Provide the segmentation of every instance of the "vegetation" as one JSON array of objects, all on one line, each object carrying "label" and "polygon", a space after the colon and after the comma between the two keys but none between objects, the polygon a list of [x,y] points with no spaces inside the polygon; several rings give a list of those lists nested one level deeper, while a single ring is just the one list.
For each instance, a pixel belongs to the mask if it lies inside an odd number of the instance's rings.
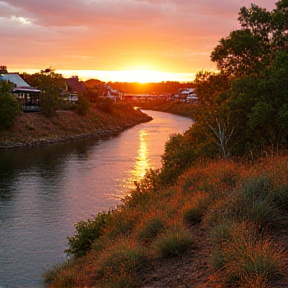
[{"label": "vegetation", "polygon": [[[218,287],[273,287],[274,282],[288,275],[285,270],[287,262],[287,241],[282,233],[287,234],[288,181],[287,150],[288,113],[287,98],[288,55],[287,50],[288,0],[281,0],[276,3],[276,9],[271,12],[254,4],[249,8],[241,8],[238,19],[242,28],[221,39],[211,55],[212,61],[216,62],[220,73],[200,71],[197,75],[194,85],[198,99],[198,105],[189,105],[188,113],[196,122],[186,133],[173,135],[167,143],[162,158],[162,170],[150,170],[131,193],[124,198],[117,209],[104,213],[106,221],[102,221],[103,214],[92,220],[82,222],[76,226],[76,235],[70,239],[70,252],[73,257],[73,265],[65,265],[63,269],[56,268],[58,273],[49,272],[47,280],[51,281],[51,287],[140,287],[139,274],[156,260],[164,262],[166,258],[178,257],[200,248],[208,234],[210,245],[208,249],[210,270],[205,276]],[[175,113],[181,109],[181,104],[174,104]],[[81,246],[74,250],[75,242]],[[204,239],[198,237],[204,231]],[[90,227],[97,227],[95,231]]]},{"label": "vegetation", "polygon": [[30,74],[25,73],[21,75],[25,81],[31,85],[31,86],[36,87],[41,90],[40,97],[40,102],[42,113],[47,117],[51,117],[56,115],[56,111],[59,107],[58,99],[61,92],[65,90],[66,82],[62,75],[54,72],[53,69],[45,69],[47,70],[42,70],[38,73]]},{"label": "vegetation", "polygon": [[12,127],[15,121],[16,117],[19,113],[20,111],[20,107],[17,101],[12,95],[11,93],[13,86],[11,83],[7,83],[3,81],[0,81],[0,129],[8,129]]},{"label": "vegetation", "polygon": [[[52,287],[96,287],[102,283],[103,287],[116,287],[110,283],[122,283],[120,287],[138,287],[139,283],[135,282],[139,273],[152,262],[161,257],[165,258],[178,257],[187,251],[198,249],[201,244],[196,241],[196,225],[201,225],[201,229],[207,231],[212,247],[209,264],[218,274],[217,283],[222,282],[223,287],[229,283],[238,284],[242,287],[263,287],[283,276],[283,270],[288,257],[280,237],[273,237],[277,229],[287,225],[287,194],[288,176],[287,160],[283,157],[274,157],[259,160],[254,165],[225,160],[210,161],[197,164],[180,176],[176,184],[167,188],[148,184],[152,176],[148,173],[132,194],[126,197],[116,210],[99,214],[95,219],[81,222],[76,225],[75,237],[69,238],[70,252],[74,257],[73,266],[69,261],[62,270],[55,266],[57,273],[47,273],[47,280],[51,280],[51,275],[54,275]],[[68,274],[72,285],[64,286]]]},{"label": "vegetation", "polygon": [[[114,135],[134,125],[145,122],[150,121],[150,117],[138,110],[134,110],[129,104],[121,105],[115,103],[111,108],[111,112],[106,113],[96,108],[89,109],[85,116],[79,115],[74,111],[56,111],[55,116],[47,117],[41,113],[27,113],[21,112],[15,119],[15,124],[8,129],[4,129],[0,131],[0,148],[31,146],[43,146],[53,142],[66,141],[86,137],[105,137],[109,135]],[[5,109],[5,113],[1,113],[0,118],[8,111]]]}]

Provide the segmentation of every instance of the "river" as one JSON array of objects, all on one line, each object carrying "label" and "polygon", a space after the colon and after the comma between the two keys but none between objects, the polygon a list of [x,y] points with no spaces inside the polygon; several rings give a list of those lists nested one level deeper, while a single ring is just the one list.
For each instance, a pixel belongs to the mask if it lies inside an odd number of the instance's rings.
[{"label": "river", "polygon": [[182,133],[190,127],[193,123],[191,119],[161,112],[151,111],[143,111],[154,118],[150,122],[137,125],[123,132],[116,137],[99,141],[91,139],[80,140],[37,148],[28,148],[8,150],[0,150],[0,288],[35,288],[44,287],[42,276],[45,270],[65,260],[66,255],[63,251],[67,248],[67,236],[74,235],[74,224],[79,221],[94,217],[99,212],[116,207],[119,202],[134,186],[134,181],[139,181],[148,168],[161,168],[161,156],[164,152],[165,144],[171,134]]}]

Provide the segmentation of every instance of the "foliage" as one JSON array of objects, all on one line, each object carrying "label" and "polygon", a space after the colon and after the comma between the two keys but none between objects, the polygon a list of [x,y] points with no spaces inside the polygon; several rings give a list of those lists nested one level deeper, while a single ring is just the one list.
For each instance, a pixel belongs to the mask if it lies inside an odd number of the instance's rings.
[{"label": "foliage", "polygon": [[18,101],[13,97],[11,93],[13,86],[11,83],[7,83],[3,81],[0,81],[0,129],[8,129],[12,127],[14,123],[16,117],[19,113],[20,111],[20,107]]},{"label": "foliage", "polygon": [[241,287],[267,287],[268,282],[276,278],[281,274],[282,264],[281,258],[285,255],[284,248],[276,244],[267,236],[259,237],[253,226],[244,222],[238,225],[234,225],[230,231],[229,236],[220,243],[219,250],[214,250],[213,259],[214,266],[217,262],[218,268],[225,268],[225,279],[230,282],[239,283]]},{"label": "foliage", "polygon": [[164,257],[168,257],[179,256],[185,252],[190,248],[190,249],[194,247],[195,243],[194,237],[190,234],[189,230],[184,227],[180,225],[175,225],[170,228],[171,229],[165,230],[163,234],[160,234],[153,244],[155,249],[157,253],[159,253]]},{"label": "foliage", "polygon": [[111,113],[112,109],[112,107],[114,103],[113,99],[112,99],[108,97],[99,97],[97,100],[97,105],[98,109],[99,109],[104,112],[109,113]]},{"label": "foliage", "polygon": [[195,159],[195,153],[192,146],[190,141],[186,141],[183,135],[179,134],[174,134],[176,135],[171,135],[169,141],[165,145],[165,151],[162,157],[162,169],[160,175],[161,183],[164,185],[168,185],[172,183],[182,174],[184,170],[190,167]]},{"label": "foliage", "polygon": [[80,116],[85,116],[88,112],[90,108],[90,102],[83,96],[78,96],[78,100],[76,106],[76,110],[77,114],[82,115]]},{"label": "foliage", "polygon": [[259,72],[270,64],[273,57],[274,51],[287,48],[287,43],[288,43],[286,34],[287,30],[287,10],[288,4],[286,0],[281,0],[276,3],[277,8],[271,12],[252,3],[250,8],[241,7],[238,19],[242,29],[231,32],[227,38],[222,38],[217,46],[211,54],[212,61],[216,62],[218,67],[222,72],[239,77]]},{"label": "foliage", "polygon": [[26,81],[32,86],[37,88],[41,90],[40,97],[40,104],[42,112],[45,116],[50,117],[54,116],[57,108],[58,108],[58,98],[61,92],[66,89],[66,82],[62,75],[56,73],[51,69],[47,69],[45,70],[41,70],[41,72],[33,74],[29,74],[25,73],[21,75],[25,81]]},{"label": "foliage", "polygon": [[77,258],[84,255],[91,250],[92,245],[94,240],[99,238],[102,235],[108,219],[110,218],[110,213],[99,213],[95,219],[93,220],[88,219],[87,221],[81,221],[74,225],[76,231],[74,236],[68,237],[69,247],[71,247],[64,252],[72,254]]},{"label": "foliage", "polygon": [[145,243],[150,242],[154,239],[163,231],[164,227],[163,219],[160,218],[162,217],[156,216],[155,216],[150,219],[147,220],[138,232],[137,235],[137,239],[140,241]]},{"label": "foliage", "polygon": [[[202,242],[199,234],[195,238],[194,233],[199,227],[202,234],[209,233],[211,242],[211,266],[218,270],[217,282],[229,281],[232,286],[251,287],[265,287],[276,277],[280,276],[287,259],[287,255],[282,246],[276,243],[273,236],[276,229],[283,224],[283,220],[287,219],[287,196],[288,174],[287,158],[283,157],[273,157],[254,163],[242,164],[227,160],[215,161],[206,161],[196,164],[179,177],[178,184],[168,188],[158,187],[155,191],[149,186],[143,185],[141,189],[146,196],[142,198],[135,194],[137,200],[123,204],[105,216],[80,224],[74,237],[75,248],[81,247],[83,257],[77,257],[76,261],[50,275],[57,285],[61,287],[61,279],[78,287],[92,287],[101,281],[104,287],[137,287],[138,272],[146,262],[168,257],[180,256]],[[197,228],[191,225],[198,221]],[[276,241],[281,241],[279,233]],[[258,209],[258,202],[263,209]],[[132,191],[130,198],[135,197]]]},{"label": "foliage", "polygon": [[195,224],[200,223],[202,219],[203,213],[202,209],[199,207],[189,207],[191,208],[187,208],[183,213],[184,221],[187,223],[191,224]]},{"label": "foliage", "polygon": [[288,86],[286,80],[288,76],[288,52],[278,51],[270,67],[265,70],[257,77],[253,75],[233,81],[230,97],[228,117],[235,127],[232,139],[234,143],[233,153],[240,155],[251,149],[262,149],[266,147],[273,146],[285,147],[288,139],[287,128],[288,120],[287,116]]},{"label": "foliage", "polygon": [[42,113],[48,118],[53,116],[56,114],[56,110],[58,106],[58,95],[56,95],[53,93],[40,93],[40,105]]},{"label": "foliage", "polygon": [[125,239],[119,239],[119,242],[113,245],[113,243],[110,243],[110,248],[105,251],[103,251],[101,256],[98,260],[98,268],[96,273],[107,281],[113,278],[120,279],[118,278],[124,275],[128,276],[135,273],[143,264],[145,257],[144,251],[142,247],[135,244],[130,243]]},{"label": "foliage", "polygon": [[[240,156],[245,155],[260,156],[263,150],[275,147],[285,148],[288,140],[288,83],[287,22],[288,0],[281,0],[276,3],[277,8],[270,13],[254,4],[249,8],[241,8],[239,18],[242,29],[231,32],[229,36],[220,40],[220,44],[213,51],[211,57],[217,64],[222,73],[199,72],[194,85],[200,103],[192,106],[191,115],[196,121],[191,128],[182,135],[178,134],[172,135],[166,144],[160,171],[150,170],[132,193],[123,199],[121,204],[110,216],[108,221],[98,224],[97,220],[84,222],[76,226],[76,235],[70,238],[70,252],[76,256],[86,255],[90,251],[88,272],[93,271],[92,276],[85,273],[76,275],[83,281],[79,287],[88,286],[85,279],[90,276],[93,287],[96,271],[99,278],[112,280],[111,287],[117,287],[117,282],[126,287],[125,282],[131,285],[142,260],[152,261],[158,256],[164,257],[178,256],[195,246],[192,227],[186,228],[185,224],[196,224],[209,232],[212,246],[211,263],[220,275],[218,281],[228,281],[231,287],[267,287],[272,280],[281,275],[281,271],[287,260],[287,252],[272,237],[275,230],[287,223],[287,205],[288,167],[286,158],[273,156],[253,162],[245,158],[237,163],[227,159],[221,161],[209,160],[227,156],[230,151],[232,155]],[[110,104],[99,102],[99,108],[109,112],[111,108]],[[145,256],[142,249],[148,250]]]},{"label": "foliage", "polygon": [[73,267],[75,263],[73,262],[75,261],[68,260],[67,262],[63,263],[59,263],[54,266],[53,269],[48,270],[44,275],[44,277],[45,283],[49,284],[52,283],[56,286],[69,288],[76,287],[76,282],[73,277],[75,272],[74,271]]},{"label": "foliage", "polygon": [[47,69],[45,70],[41,70],[40,72],[32,74],[24,73],[21,75],[24,80],[32,86],[37,88],[41,90],[44,93],[51,93],[51,91],[55,92],[59,94],[62,90],[65,90],[66,86],[66,81],[61,74],[56,73],[51,69]]}]

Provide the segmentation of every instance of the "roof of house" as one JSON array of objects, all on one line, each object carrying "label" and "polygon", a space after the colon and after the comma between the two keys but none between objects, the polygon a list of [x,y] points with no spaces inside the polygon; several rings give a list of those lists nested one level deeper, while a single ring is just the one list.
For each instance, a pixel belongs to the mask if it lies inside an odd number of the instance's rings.
[{"label": "roof of house", "polygon": [[14,93],[25,92],[29,92],[39,93],[42,91],[38,89],[30,86],[29,87],[25,86],[24,87],[20,86],[16,86],[18,87],[14,88],[12,92]]},{"label": "roof of house", "polygon": [[31,87],[27,82],[22,79],[18,73],[6,73],[8,74],[4,73],[6,74],[0,74],[0,79],[3,80],[8,80],[13,83],[16,84],[16,87]]}]

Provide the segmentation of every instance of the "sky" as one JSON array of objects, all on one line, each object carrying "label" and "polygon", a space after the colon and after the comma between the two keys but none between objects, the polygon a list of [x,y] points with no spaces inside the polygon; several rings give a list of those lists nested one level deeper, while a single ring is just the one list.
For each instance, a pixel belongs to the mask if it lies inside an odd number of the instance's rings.
[{"label": "sky", "polygon": [[[51,67],[64,76],[78,75],[83,80],[94,78],[104,81],[128,81],[151,82],[168,81],[192,81],[196,73],[202,70],[212,70],[217,67],[210,60],[211,51],[216,47],[220,39],[239,27],[237,16],[242,6],[250,7],[252,1],[242,0],[48,0],[0,0],[0,65],[6,65],[9,72],[24,72],[33,73]],[[270,11],[274,9],[276,0],[253,0],[254,3]]]}]

